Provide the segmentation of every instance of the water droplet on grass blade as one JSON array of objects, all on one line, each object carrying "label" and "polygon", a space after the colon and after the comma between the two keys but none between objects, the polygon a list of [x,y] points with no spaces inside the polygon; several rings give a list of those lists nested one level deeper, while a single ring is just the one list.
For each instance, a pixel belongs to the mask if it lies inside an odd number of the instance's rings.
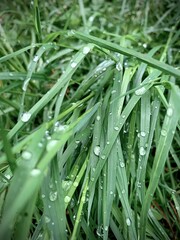
[{"label": "water droplet on grass blade", "polygon": [[94,149],[94,154],[97,156],[101,155],[100,154],[100,146],[95,146]]},{"label": "water droplet on grass blade", "polygon": [[71,65],[72,68],[74,68],[78,65],[77,64],[76,62],[72,62]]},{"label": "water droplet on grass blade", "polygon": [[78,182],[74,182],[73,185],[75,187],[79,186],[78,185]]},{"label": "water droplet on grass blade", "polygon": [[31,113],[30,112],[26,112],[22,114],[24,115],[21,116],[21,121],[26,122],[28,122],[29,121],[31,117]]},{"label": "water droplet on grass blade", "polygon": [[46,148],[46,149],[48,152],[52,150],[51,149],[59,142],[56,140],[50,140],[47,145]]},{"label": "water droplet on grass blade", "polygon": [[46,223],[49,223],[51,221],[49,217],[45,216],[44,218]]},{"label": "water droplet on grass blade", "polygon": [[32,156],[32,153],[28,151],[23,151],[22,154],[22,158],[26,160],[30,160]]},{"label": "water droplet on grass blade", "polygon": [[69,196],[65,196],[64,201],[65,203],[69,203],[71,199]]},{"label": "water droplet on grass blade", "polygon": [[122,65],[119,61],[116,65],[116,69],[119,71],[123,70],[122,69]]},{"label": "water droplet on grass blade", "polygon": [[146,133],[142,131],[141,133],[140,131],[140,135],[143,137],[147,136],[146,135]]},{"label": "water droplet on grass blade", "polygon": [[96,117],[97,122],[98,121],[102,118],[98,115],[97,117]]},{"label": "water droplet on grass blade", "polygon": [[170,106],[167,110],[167,116],[172,117],[173,113],[173,110]]},{"label": "water droplet on grass blade", "polygon": [[49,197],[50,201],[55,201],[56,200],[58,195],[56,190],[55,192],[51,192],[49,193]]},{"label": "water droplet on grass blade", "polygon": [[139,95],[143,95],[146,91],[146,88],[145,87],[141,87],[141,88],[136,90],[135,93],[135,94],[139,96]]},{"label": "water droplet on grass blade", "polygon": [[145,151],[144,147],[140,147],[140,148],[139,152],[141,156],[144,156],[146,153],[146,149]]},{"label": "water droplet on grass blade", "polygon": [[167,135],[167,131],[163,129],[161,131],[161,135],[165,137]]},{"label": "water droplet on grass blade", "polygon": [[127,227],[128,226],[132,225],[131,224],[131,221],[128,217],[126,220]]},{"label": "water droplet on grass blade", "polygon": [[89,53],[91,49],[87,46],[86,45],[83,49],[83,54],[88,54]]},{"label": "water droplet on grass blade", "polygon": [[124,162],[120,162],[120,166],[121,168],[125,167],[125,166]]},{"label": "water droplet on grass blade", "polygon": [[41,174],[41,170],[39,169],[33,169],[30,173],[31,176],[35,177],[40,175]]},{"label": "water droplet on grass blade", "polygon": [[37,55],[33,58],[33,62],[37,62],[39,58]]},{"label": "water droplet on grass blade", "polygon": [[120,128],[116,126],[115,128],[114,126],[114,130],[118,131],[119,129]]}]

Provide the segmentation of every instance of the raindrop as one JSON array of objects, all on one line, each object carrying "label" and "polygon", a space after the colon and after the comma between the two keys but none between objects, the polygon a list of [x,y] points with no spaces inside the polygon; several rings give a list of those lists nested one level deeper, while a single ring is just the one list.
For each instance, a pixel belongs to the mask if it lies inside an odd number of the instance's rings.
[{"label": "raindrop", "polygon": [[54,221],[53,223],[52,221],[52,225],[55,225]]},{"label": "raindrop", "polygon": [[53,206],[49,205],[48,204],[48,208],[51,208]]},{"label": "raindrop", "polygon": [[125,115],[122,115],[123,120],[125,117]]},{"label": "raindrop", "polygon": [[35,177],[40,175],[41,174],[41,170],[39,169],[33,169],[30,173],[31,176]]},{"label": "raindrop", "polygon": [[135,94],[139,96],[139,95],[143,95],[146,91],[146,88],[145,87],[141,87],[141,88],[136,90],[135,93]]},{"label": "raindrop", "polygon": [[141,156],[144,156],[146,153],[146,149],[145,151],[144,147],[140,147],[140,148],[139,152]]},{"label": "raindrop", "polygon": [[118,131],[119,129],[120,128],[116,126],[115,128],[114,126],[114,130]]},{"label": "raindrop", "polygon": [[110,195],[113,195],[113,191],[110,191]]},{"label": "raindrop", "polygon": [[78,185],[78,182],[74,182],[73,185],[75,187],[79,186]]},{"label": "raindrop", "polygon": [[86,199],[86,197],[84,196],[82,196],[81,201],[83,203],[85,203]]},{"label": "raindrop", "polygon": [[120,166],[121,168],[125,167],[125,166],[124,162],[120,162]]},{"label": "raindrop", "polygon": [[58,125],[60,126],[56,128],[56,132],[61,132],[65,131],[68,127],[68,125]]},{"label": "raindrop", "polygon": [[106,157],[105,155],[102,155],[101,158],[102,159],[104,160]]},{"label": "raindrop", "polygon": [[80,143],[80,140],[76,140],[75,143],[78,144]]},{"label": "raindrop", "polygon": [[138,188],[141,188],[141,182],[138,182],[137,185]]},{"label": "raindrop", "polygon": [[161,131],[161,135],[165,137],[167,135],[167,131],[163,129]]},{"label": "raindrop", "polygon": [[37,55],[33,58],[34,63],[35,62],[37,62],[39,58]]},{"label": "raindrop", "polygon": [[41,197],[44,198],[45,198],[45,194],[42,194]]},{"label": "raindrop", "polygon": [[56,140],[50,140],[47,145],[46,148],[46,149],[48,152],[52,150],[52,148],[59,142]]},{"label": "raindrop", "polygon": [[45,216],[45,222],[48,223],[51,221],[49,217]]},{"label": "raindrop", "polygon": [[32,156],[32,153],[28,151],[23,151],[22,154],[22,158],[24,158],[26,160],[30,160]]},{"label": "raindrop", "polygon": [[13,76],[13,73],[9,73],[9,76]]},{"label": "raindrop", "polygon": [[94,154],[97,156],[101,155],[100,154],[100,146],[95,146],[94,149]]},{"label": "raindrop", "polygon": [[109,143],[111,142],[107,141],[107,145],[111,144]]},{"label": "raindrop", "polygon": [[21,121],[26,122],[28,122],[29,121],[31,117],[31,113],[30,112],[26,112],[22,114],[24,115],[21,116]]},{"label": "raindrop", "polygon": [[98,115],[96,118],[98,122],[101,118],[99,115]]},{"label": "raindrop", "polygon": [[132,225],[131,224],[131,221],[128,217],[126,220],[127,227],[128,226]]},{"label": "raindrop", "polygon": [[69,203],[71,199],[69,196],[65,196],[64,201],[65,203]]},{"label": "raindrop", "polygon": [[49,193],[49,197],[50,201],[55,201],[56,200],[58,195],[56,190],[55,192],[51,192]]},{"label": "raindrop", "polygon": [[146,135],[146,133],[142,131],[141,133],[140,131],[140,135],[143,137],[147,136]]},{"label": "raindrop", "polygon": [[43,145],[40,141],[38,144],[38,147],[42,148],[43,146]]},{"label": "raindrop", "polygon": [[88,54],[89,53],[91,49],[87,46],[86,45],[83,49],[83,54]]},{"label": "raindrop", "polygon": [[74,68],[78,65],[77,64],[76,62],[72,62],[71,65],[72,68]]},{"label": "raindrop", "polygon": [[143,46],[143,48],[147,48],[147,44],[145,43],[141,46]]},{"label": "raindrop", "polygon": [[112,90],[111,93],[112,94],[116,93],[116,90]]},{"label": "raindrop", "polygon": [[104,229],[106,231],[108,231],[108,226],[105,226]]},{"label": "raindrop", "polygon": [[167,116],[171,117],[173,114],[173,110],[170,106],[167,110]]},{"label": "raindrop", "polygon": [[122,65],[119,61],[116,65],[116,69],[119,71],[123,70],[122,69]]},{"label": "raindrop", "polygon": [[123,188],[122,193],[123,194],[125,194],[125,190]]}]

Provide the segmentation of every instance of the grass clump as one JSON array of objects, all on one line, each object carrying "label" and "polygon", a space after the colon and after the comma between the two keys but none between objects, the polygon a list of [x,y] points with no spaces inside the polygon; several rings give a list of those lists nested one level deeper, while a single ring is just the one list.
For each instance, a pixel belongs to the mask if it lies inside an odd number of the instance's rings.
[{"label": "grass clump", "polygon": [[179,227],[179,192],[178,173],[180,165],[179,158],[179,137],[180,95],[179,84],[180,72],[178,67],[179,61],[178,48],[179,24],[177,3],[169,1],[157,3],[150,1],[143,2],[139,1],[100,1],[41,1],[34,0],[27,4],[17,1],[10,4],[1,1],[0,50],[0,119],[0,172],[1,182],[0,207],[1,213],[0,238],[5,239],[100,239],[178,239]]}]

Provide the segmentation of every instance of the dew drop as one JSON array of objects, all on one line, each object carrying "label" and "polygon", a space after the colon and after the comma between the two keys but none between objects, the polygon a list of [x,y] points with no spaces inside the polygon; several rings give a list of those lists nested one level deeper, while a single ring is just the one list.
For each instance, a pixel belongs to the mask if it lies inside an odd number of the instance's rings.
[{"label": "dew drop", "polygon": [[76,140],[75,143],[78,144],[80,143],[80,140]]},{"label": "dew drop", "polygon": [[45,194],[42,194],[41,197],[44,198],[45,198]]},{"label": "dew drop", "polygon": [[58,195],[56,190],[55,192],[51,192],[49,193],[49,197],[50,201],[55,201],[56,200]]},{"label": "dew drop", "polygon": [[37,62],[39,58],[37,55],[33,58],[34,63],[35,62]]},{"label": "dew drop", "polygon": [[140,147],[140,148],[139,152],[141,156],[144,156],[146,153],[146,149],[145,151],[144,147]]},{"label": "dew drop", "polygon": [[113,191],[110,191],[110,195],[113,195]]},{"label": "dew drop", "polygon": [[108,226],[105,226],[104,229],[106,231],[108,231]]},{"label": "dew drop", "polygon": [[102,155],[101,158],[102,159],[104,160],[106,157],[105,155]]},{"label": "dew drop", "polygon": [[31,113],[30,112],[26,112],[22,114],[24,115],[21,116],[21,121],[26,122],[28,122],[29,121],[31,117]]},{"label": "dew drop", "polygon": [[30,173],[31,176],[35,177],[40,175],[41,174],[41,170],[39,169],[33,169]]},{"label": "dew drop", "polygon": [[161,131],[161,135],[165,137],[167,135],[167,131],[163,129]]},{"label": "dew drop", "polygon": [[143,137],[147,136],[146,135],[146,133],[142,131],[141,133],[140,131],[140,135]]},{"label": "dew drop", "polygon": [[91,49],[87,46],[86,45],[83,49],[83,54],[88,54],[89,53]]},{"label": "dew drop", "polygon": [[96,118],[97,121],[100,121],[101,117],[98,115]]},{"label": "dew drop", "polygon": [[116,67],[117,71],[121,71],[122,69],[122,65],[119,61],[116,65]]},{"label": "dew drop", "polygon": [[116,93],[116,90],[112,90],[111,93],[112,94]]},{"label": "dew drop", "polygon": [[78,185],[78,182],[74,182],[73,185],[75,187],[79,186]]},{"label": "dew drop", "polygon": [[109,143],[111,142],[107,141],[107,145],[111,144]]},{"label": "dew drop", "polygon": [[128,217],[126,220],[127,227],[128,226],[132,225],[131,224],[131,221]]},{"label": "dew drop", "polygon": [[47,152],[51,151],[52,149],[58,142],[57,140],[50,140],[47,145],[46,148]]},{"label": "dew drop", "polygon": [[38,147],[42,148],[43,146],[43,145],[40,141],[38,144]]},{"label": "dew drop", "polygon": [[74,68],[78,65],[77,64],[76,62],[72,62],[71,65],[72,68]]},{"label": "dew drop", "polygon": [[137,185],[138,188],[141,188],[141,182],[138,182]]},{"label": "dew drop", "polygon": [[32,156],[32,153],[28,151],[23,151],[22,154],[22,158],[26,160],[30,160]]},{"label": "dew drop", "polygon": [[171,117],[173,114],[173,110],[170,106],[167,110],[167,116]]},{"label": "dew drop", "polygon": [[9,76],[13,76],[13,73],[9,73]]},{"label": "dew drop", "polygon": [[122,193],[123,194],[125,194],[125,190],[123,188]]},{"label": "dew drop", "polygon": [[120,128],[116,126],[115,128],[114,126],[114,130],[118,131],[119,129]]},{"label": "dew drop", "polygon": [[141,87],[141,88],[136,90],[135,93],[135,94],[139,96],[139,95],[143,95],[146,91],[146,88],[145,87]]},{"label": "dew drop", "polygon": [[125,166],[124,162],[120,162],[120,167],[122,168],[126,167]]},{"label": "dew drop", "polygon": [[65,203],[69,203],[71,199],[69,196],[65,196],[64,201]]},{"label": "dew drop", "polygon": [[100,146],[95,146],[94,149],[94,154],[97,156],[101,155],[100,154]]},{"label": "dew drop", "polygon": [[51,221],[49,217],[45,216],[45,222],[48,223]]}]

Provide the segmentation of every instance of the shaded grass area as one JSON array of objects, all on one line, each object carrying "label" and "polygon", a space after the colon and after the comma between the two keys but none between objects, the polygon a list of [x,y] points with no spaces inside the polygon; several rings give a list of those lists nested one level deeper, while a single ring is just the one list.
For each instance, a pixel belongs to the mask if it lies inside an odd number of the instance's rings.
[{"label": "shaded grass area", "polygon": [[119,239],[178,239],[180,214],[179,207],[179,156],[180,138],[179,134],[180,98],[179,81],[180,77],[179,62],[179,24],[178,3],[174,1],[98,1],[40,1],[35,0],[25,4],[20,1],[14,1],[10,4],[6,1],[0,2],[0,55],[0,177],[0,204],[1,214],[0,235],[2,239]]}]

